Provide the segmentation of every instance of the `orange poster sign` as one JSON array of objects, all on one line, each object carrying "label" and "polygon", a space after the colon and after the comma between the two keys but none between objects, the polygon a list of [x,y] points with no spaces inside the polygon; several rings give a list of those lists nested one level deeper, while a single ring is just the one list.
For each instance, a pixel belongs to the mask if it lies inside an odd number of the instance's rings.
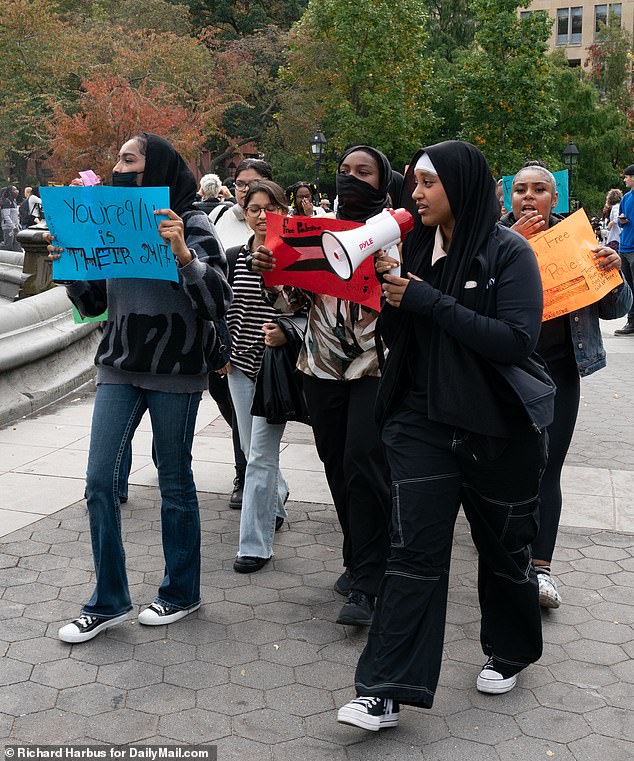
[{"label": "orange poster sign", "polygon": [[622,278],[617,270],[604,272],[597,269],[592,250],[599,245],[584,210],[579,210],[546,231],[531,238],[529,242],[537,257],[542,280],[544,295],[543,322],[582,308],[598,301],[622,282]]}]

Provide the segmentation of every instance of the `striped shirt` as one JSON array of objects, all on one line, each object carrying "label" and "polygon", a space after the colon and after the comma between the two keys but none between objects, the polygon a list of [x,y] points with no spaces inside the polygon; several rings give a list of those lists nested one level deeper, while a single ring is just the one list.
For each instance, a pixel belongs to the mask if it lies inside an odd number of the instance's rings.
[{"label": "striped shirt", "polygon": [[251,379],[255,379],[259,371],[265,347],[264,335],[261,330],[263,323],[271,321],[278,313],[266,299],[262,291],[262,280],[260,275],[249,271],[246,266],[246,257],[249,253],[249,249],[246,245],[240,250],[236,263],[233,284],[234,299],[227,313],[227,322],[232,340],[231,353],[231,363]]}]

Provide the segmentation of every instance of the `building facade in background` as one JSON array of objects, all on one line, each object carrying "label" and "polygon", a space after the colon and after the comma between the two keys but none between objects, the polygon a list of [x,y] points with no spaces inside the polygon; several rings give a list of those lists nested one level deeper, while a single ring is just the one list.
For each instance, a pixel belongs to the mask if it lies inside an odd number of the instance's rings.
[{"label": "building facade in background", "polygon": [[559,49],[563,50],[571,66],[583,66],[588,56],[588,49],[596,40],[601,23],[606,24],[617,23],[634,35],[634,0],[626,0],[622,2],[606,3],[586,1],[582,3],[574,0],[533,0],[529,10],[520,12],[522,16],[533,11],[546,10],[554,20],[550,43],[552,49]]}]

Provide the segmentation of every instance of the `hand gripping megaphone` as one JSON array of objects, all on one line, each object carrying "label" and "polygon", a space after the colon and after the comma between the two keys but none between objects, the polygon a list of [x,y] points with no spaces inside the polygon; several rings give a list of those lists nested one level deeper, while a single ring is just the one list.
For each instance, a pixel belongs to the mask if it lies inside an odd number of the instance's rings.
[{"label": "hand gripping megaphone", "polygon": [[365,259],[381,249],[388,249],[398,244],[414,227],[414,220],[410,212],[402,208],[397,210],[385,209],[378,214],[368,219],[365,224],[357,228],[341,232],[324,231],[320,239],[326,260],[334,273],[344,280],[350,280],[356,270]]}]

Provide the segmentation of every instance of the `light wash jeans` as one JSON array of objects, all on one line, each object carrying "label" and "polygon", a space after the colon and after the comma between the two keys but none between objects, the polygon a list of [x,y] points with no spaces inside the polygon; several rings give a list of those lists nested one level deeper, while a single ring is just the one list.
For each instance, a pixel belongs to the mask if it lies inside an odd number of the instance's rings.
[{"label": "light wash jeans", "polygon": [[285,424],[268,424],[265,418],[250,414],[256,383],[235,366],[228,377],[230,392],[236,415],[241,445],[247,460],[240,525],[239,557],[271,558],[276,517],[288,517],[284,505],[288,495],[288,486],[279,468],[279,450]]},{"label": "light wash jeans", "polygon": [[170,393],[146,390],[124,384],[98,384],[93,414],[86,484],[86,494],[97,583],[93,595],[83,608],[83,612],[106,618],[116,617],[132,609],[125,565],[125,555],[122,540],[119,496],[121,479],[127,479],[130,463],[130,442],[146,408],[150,414],[161,496],[161,524],[165,574],[155,599],[183,610],[200,601],[200,524],[198,503],[191,465],[191,450],[196,419],[201,393]]}]

